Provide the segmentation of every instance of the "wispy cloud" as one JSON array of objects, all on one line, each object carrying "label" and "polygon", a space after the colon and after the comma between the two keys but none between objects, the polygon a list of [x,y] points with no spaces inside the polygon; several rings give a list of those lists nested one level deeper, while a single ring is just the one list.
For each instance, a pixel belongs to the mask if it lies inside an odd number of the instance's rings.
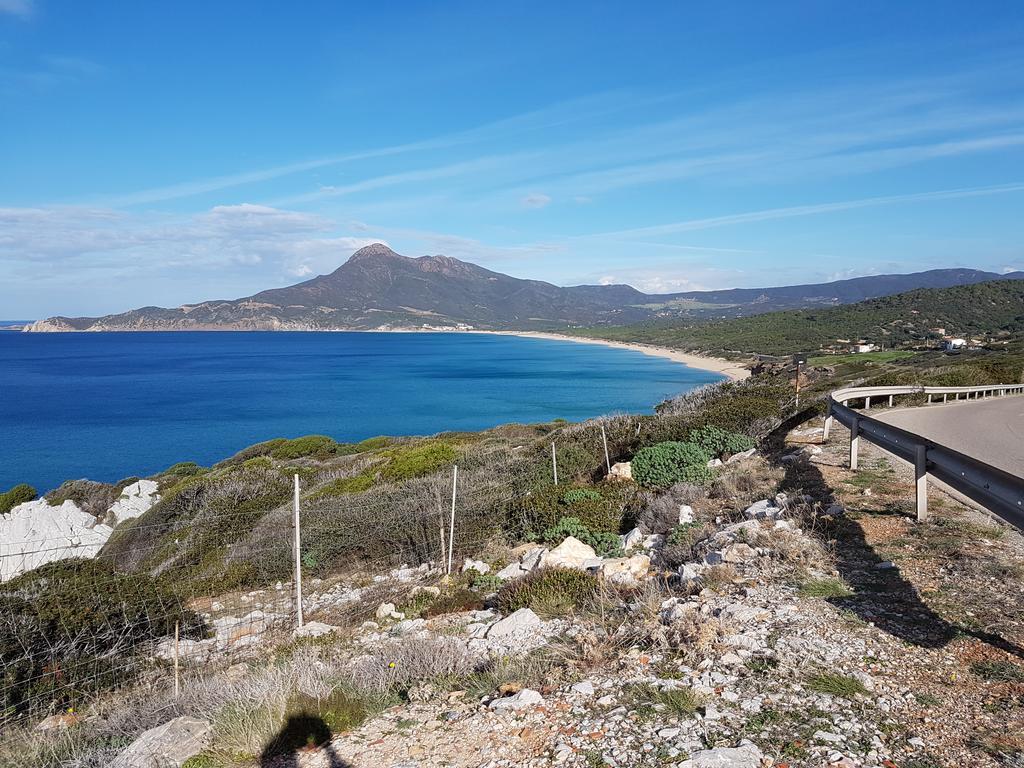
[{"label": "wispy cloud", "polygon": [[31,17],[34,11],[34,0],[0,0],[0,14],[10,14],[25,19]]},{"label": "wispy cloud", "polygon": [[535,209],[544,208],[552,202],[552,198],[544,193],[531,193],[521,198],[521,203],[525,208]]},{"label": "wispy cloud", "polygon": [[1024,192],[1024,181],[1000,185],[943,190],[899,195],[881,196],[827,203],[767,209],[713,217],[680,221],[657,225],[590,234],[576,238],[651,236],[716,228],[765,221],[816,215],[841,211],[898,204],[954,199]]}]

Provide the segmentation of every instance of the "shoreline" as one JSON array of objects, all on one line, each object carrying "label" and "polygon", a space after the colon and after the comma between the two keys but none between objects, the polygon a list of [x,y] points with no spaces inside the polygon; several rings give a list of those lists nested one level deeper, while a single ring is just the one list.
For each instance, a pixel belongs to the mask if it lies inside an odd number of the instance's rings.
[{"label": "shoreline", "polygon": [[554,332],[532,331],[474,330],[457,332],[512,336],[593,344],[639,352],[652,356],[664,358],[694,368],[721,374],[732,381],[739,381],[749,378],[751,371],[740,363],[724,359],[693,354],[665,347],[634,342],[625,342],[586,337],[569,336]]}]

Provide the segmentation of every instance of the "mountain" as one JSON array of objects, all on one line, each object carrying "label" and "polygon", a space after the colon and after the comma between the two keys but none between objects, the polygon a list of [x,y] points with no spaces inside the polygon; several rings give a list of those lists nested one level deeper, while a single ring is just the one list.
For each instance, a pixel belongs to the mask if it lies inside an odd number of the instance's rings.
[{"label": "mountain", "polygon": [[362,248],[334,272],[288,287],[267,290],[242,299],[209,301],[173,308],[146,307],[104,317],[52,317],[27,326],[32,331],[177,330],[304,330],[448,327],[464,324],[487,329],[556,329],[576,326],[625,325],[659,317],[717,317],[750,314],[784,308],[839,304],[925,285],[953,285],[997,279],[1003,276],[974,270],[936,270],[919,274],[867,277],[816,285],[655,295],[647,295],[627,285],[591,285],[560,287],[546,282],[516,278],[447,256],[403,257],[380,243]]}]

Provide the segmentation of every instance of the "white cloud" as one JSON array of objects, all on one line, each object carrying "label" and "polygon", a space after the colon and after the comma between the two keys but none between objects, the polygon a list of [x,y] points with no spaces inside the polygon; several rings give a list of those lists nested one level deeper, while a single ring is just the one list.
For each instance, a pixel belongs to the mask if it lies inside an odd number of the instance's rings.
[{"label": "white cloud", "polygon": [[0,0],[0,13],[4,13],[9,14],[23,18],[28,18],[32,15],[34,8],[34,4],[33,0]]},{"label": "white cloud", "polygon": [[524,207],[532,209],[539,209],[545,207],[552,202],[552,198],[546,194],[540,193],[531,193],[521,198],[521,203]]}]

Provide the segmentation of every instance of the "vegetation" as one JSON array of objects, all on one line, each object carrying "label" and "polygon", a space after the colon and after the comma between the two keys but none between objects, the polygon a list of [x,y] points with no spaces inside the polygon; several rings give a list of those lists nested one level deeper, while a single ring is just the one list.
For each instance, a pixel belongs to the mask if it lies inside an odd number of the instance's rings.
[{"label": "vegetation", "polygon": [[503,585],[497,595],[497,606],[505,616],[526,606],[542,616],[551,617],[573,613],[593,600],[599,590],[599,582],[592,576],[579,570],[555,568],[539,570]]},{"label": "vegetation", "polygon": [[750,436],[743,434],[726,430],[712,424],[706,424],[693,430],[688,437],[688,442],[696,445],[712,456],[717,457],[739,453],[755,447],[755,442]]},{"label": "vegetation", "polygon": [[930,328],[942,327],[964,337],[979,335],[1012,335],[1024,332],[1024,281],[1004,280],[938,289],[922,289],[822,310],[815,309],[775,312],[709,323],[669,321],[662,320],[621,327],[607,327],[574,331],[579,334],[624,341],[640,342],[717,353],[791,354],[824,348],[836,343],[837,339],[865,340],[891,347],[924,342],[935,343],[938,337]]},{"label": "vegetation", "polygon": [[399,481],[424,476],[454,463],[458,456],[455,446],[441,441],[429,441],[416,446],[396,449],[383,453],[388,462],[381,473],[383,478],[392,481]]},{"label": "vegetation", "polygon": [[270,450],[270,454],[274,459],[289,460],[307,457],[311,457],[321,459],[328,458],[336,453],[338,445],[332,438],[321,435],[310,435],[302,437],[279,442]]},{"label": "vegetation", "polygon": [[711,480],[711,472],[707,466],[712,454],[696,443],[682,442],[664,442],[639,450],[633,459],[632,466],[633,479],[640,485],[647,488],[667,488],[678,483],[704,484]]},{"label": "vegetation", "polygon": [[186,637],[202,632],[199,618],[186,609],[165,584],[148,576],[119,573],[103,561],[73,559],[50,563],[15,578],[0,587],[0,658],[4,672],[0,716],[7,717],[76,705],[84,694],[123,682],[138,671],[143,644],[173,632],[175,622],[179,622]]},{"label": "vegetation", "polygon": [[867,690],[861,682],[854,677],[825,672],[811,676],[807,681],[807,687],[814,692],[849,698],[858,695],[866,694]]},{"label": "vegetation", "polygon": [[823,578],[809,581],[801,585],[798,591],[801,597],[818,598],[839,598],[852,596],[853,592],[845,582],[837,578]]},{"label": "vegetation", "polygon": [[28,484],[19,484],[14,486],[6,492],[0,494],[0,514],[5,514],[9,512],[16,506],[33,500],[37,498],[37,490]]}]

